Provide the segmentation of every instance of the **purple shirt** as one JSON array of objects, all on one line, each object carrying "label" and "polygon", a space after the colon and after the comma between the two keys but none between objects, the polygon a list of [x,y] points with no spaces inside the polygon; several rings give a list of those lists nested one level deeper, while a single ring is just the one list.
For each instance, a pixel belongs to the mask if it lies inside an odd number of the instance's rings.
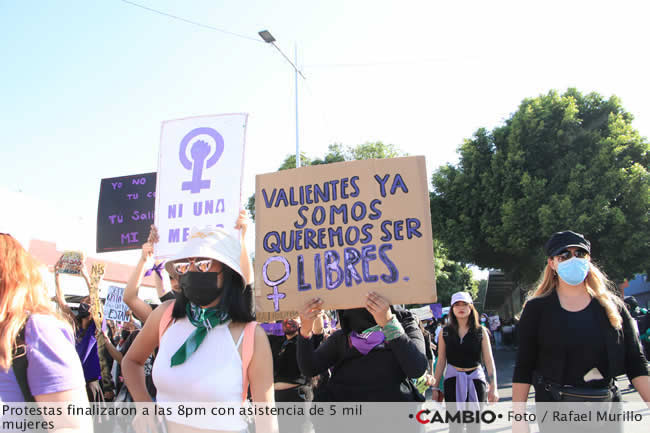
[{"label": "purple shirt", "polygon": [[[89,325],[80,341],[76,342],[76,350],[81,361],[85,379],[86,382],[101,379],[101,370],[98,352],[97,340],[95,336],[96,328],[94,321],[91,320]],[[80,330],[77,333],[77,339],[84,332]]]},{"label": "purple shirt", "polygon": [[[61,322],[52,316],[38,314],[30,316],[25,327],[25,342],[27,349],[27,379],[31,393],[35,396],[85,387],[85,383],[80,361],[75,349],[74,342],[70,330]],[[0,402],[23,402],[24,398],[17,381],[12,368],[7,372],[0,368]]]}]

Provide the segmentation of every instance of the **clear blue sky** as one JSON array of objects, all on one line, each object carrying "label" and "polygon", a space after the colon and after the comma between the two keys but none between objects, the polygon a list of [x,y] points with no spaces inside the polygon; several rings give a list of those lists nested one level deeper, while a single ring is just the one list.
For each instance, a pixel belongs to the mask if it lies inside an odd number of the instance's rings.
[{"label": "clear blue sky", "polygon": [[[321,156],[332,141],[350,145],[377,140],[395,144],[408,153],[426,155],[429,173],[441,164],[456,161],[455,148],[480,127],[494,128],[514,111],[523,98],[569,87],[622,97],[624,107],[636,116],[634,126],[646,137],[650,132],[650,113],[647,44],[647,7],[644,2],[554,1],[475,1],[453,2],[429,1],[171,1],[135,0],[139,4],[252,38],[246,39],[187,24],[117,0],[0,0],[0,79],[0,193],[4,201],[0,229],[26,232],[39,238],[80,245],[93,252],[95,220],[100,178],[155,171],[161,121],[195,115],[237,112],[250,112],[247,140],[245,195],[253,193],[255,174],[274,171],[295,146],[293,72],[277,51],[257,38],[258,30],[270,29],[282,49],[293,58],[294,43],[298,43],[299,61],[308,79],[299,85],[302,149],[312,156]],[[22,206],[19,210],[5,207],[8,199]]]}]

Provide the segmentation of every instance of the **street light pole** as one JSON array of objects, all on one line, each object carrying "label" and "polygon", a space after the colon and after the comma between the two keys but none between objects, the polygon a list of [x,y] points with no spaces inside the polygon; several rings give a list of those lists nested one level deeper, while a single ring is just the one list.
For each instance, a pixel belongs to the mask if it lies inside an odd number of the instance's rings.
[{"label": "street light pole", "polygon": [[[295,121],[296,131],[295,130],[296,136],[296,168],[299,168],[301,165],[301,161],[299,147],[299,126],[298,97],[298,71],[297,67],[294,67],[295,75],[295,117],[296,117]],[[298,64],[298,60],[297,55],[298,57],[297,43],[295,46],[295,56],[294,58],[296,66]]]},{"label": "street light pole", "polygon": [[266,30],[257,32],[264,41],[274,46],[286,60],[290,63],[294,70],[295,76],[295,113],[296,121],[295,119],[296,137],[296,166],[297,168],[301,166],[299,142],[299,125],[298,102],[298,73],[303,79],[307,79],[297,66],[297,43],[295,47],[295,63],[290,60],[280,49],[275,43],[275,38]]}]

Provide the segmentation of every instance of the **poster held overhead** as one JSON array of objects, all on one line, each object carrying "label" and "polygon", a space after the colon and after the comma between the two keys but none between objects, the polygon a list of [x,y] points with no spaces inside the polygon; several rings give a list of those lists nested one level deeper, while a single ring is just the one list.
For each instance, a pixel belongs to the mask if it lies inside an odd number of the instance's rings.
[{"label": "poster held overhead", "polygon": [[154,222],[154,212],[156,180],[156,172],[101,179],[98,208],[96,253],[140,249],[147,240],[151,226]]},{"label": "poster held overhead", "polygon": [[436,301],[433,249],[425,158],[420,156],[400,158],[345,162],[307,167],[256,176],[256,253],[255,268],[256,294],[261,312],[279,312],[299,310],[306,300],[316,297],[323,299],[325,309],[363,307],[368,291],[374,291],[384,296],[393,304],[430,303]]},{"label": "poster held overhead", "polygon": [[155,246],[155,257],[165,259],[178,252],[189,238],[192,228],[202,228],[208,226],[221,227],[239,239],[238,232],[234,227],[241,205],[241,193],[247,114],[226,114],[220,115],[194,117],[162,122],[155,213],[160,240]]},{"label": "poster held overhead", "polygon": [[113,286],[109,286],[104,306],[104,317],[108,320],[113,320],[117,322],[122,322],[129,321],[128,313],[129,309],[127,305],[123,302],[124,288]]},{"label": "poster held overhead", "polygon": [[81,275],[81,269],[84,264],[85,256],[83,252],[79,251],[65,251],[59,260],[59,267],[58,272],[64,274],[77,275],[77,276]]}]

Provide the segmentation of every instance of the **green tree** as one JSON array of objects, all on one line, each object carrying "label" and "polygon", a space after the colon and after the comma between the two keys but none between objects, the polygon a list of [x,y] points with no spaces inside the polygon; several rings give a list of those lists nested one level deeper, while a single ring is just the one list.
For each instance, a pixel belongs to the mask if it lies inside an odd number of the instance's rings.
[{"label": "green tree", "polygon": [[345,151],[341,144],[336,143],[328,146],[328,151],[324,158],[320,159],[316,159],[312,161],[311,165],[330,164],[328,163],[342,162],[346,160]]},{"label": "green tree", "polygon": [[453,293],[460,291],[467,291],[475,300],[478,293],[478,281],[474,280],[472,272],[467,266],[459,262],[449,259],[448,252],[440,240],[434,240],[434,251],[437,296],[438,298],[437,303],[440,303],[444,306],[449,306]]},{"label": "green tree", "polygon": [[487,293],[487,279],[477,280],[478,286],[478,291],[477,296],[474,302],[475,306],[479,313],[483,313],[483,307]]},{"label": "green tree", "polygon": [[[296,158],[295,153],[287,156],[281,165],[277,170],[279,171],[296,168]],[[311,159],[301,152],[300,157],[301,166],[308,166],[312,164]]]},{"label": "green tree", "polygon": [[531,282],[540,274],[544,261],[543,244],[552,232],[569,229],[583,233],[592,243],[592,254],[610,278],[619,281],[650,268],[650,230],[648,217],[650,210],[649,142],[632,127],[632,115],[624,110],[616,96],[606,99],[595,93],[584,95],[573,88],[561,95],[554,91],[538,97],[524,100],[518,109],[504,124],[490,132],[480,129],[459,147],[460,161],[456,166],[449,164],[438,169],[432,177],[431,209],[433,229],[449,249],[451,259],[473,263],[484,268],[500,268],[519,282]]},{"label": "green tree", "polygon": [[399,157],[405,155],[395,145],[389,144],[385,144],[380,141],[376,142],[367,142],[363,144],[352,147],[348,147],[346,154],[346,160],[356,160],[379,159]]}]

